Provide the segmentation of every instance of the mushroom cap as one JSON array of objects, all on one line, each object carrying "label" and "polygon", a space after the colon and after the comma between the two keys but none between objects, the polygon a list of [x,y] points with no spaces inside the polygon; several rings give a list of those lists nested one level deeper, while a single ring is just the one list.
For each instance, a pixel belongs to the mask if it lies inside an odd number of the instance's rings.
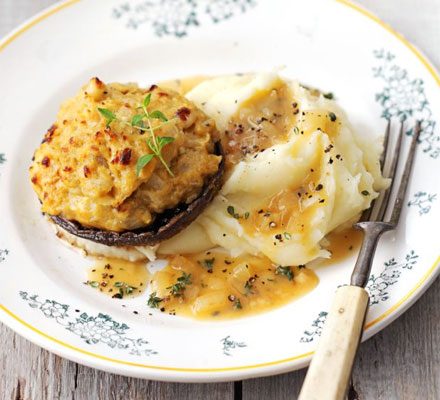
[{"label": "mushroom cap", "polygon": [[172,237],[180,232],[193,222],[211,202],[222,186],[225,164],[222,147],[220,142],[215,142],[215,154],[223,156],[216,173],[210,177],[209,181],[204,186],[199,196],[189,204],[183,203],[174,208],[157,215],[153,223],[145,227],[134,230],[118,232],[85,227],[76,221],[66,219],[62,217],[53,215],[49,215],[52,221],[68,232],[81,238],[89,240],[109,246],[153,246]]}]

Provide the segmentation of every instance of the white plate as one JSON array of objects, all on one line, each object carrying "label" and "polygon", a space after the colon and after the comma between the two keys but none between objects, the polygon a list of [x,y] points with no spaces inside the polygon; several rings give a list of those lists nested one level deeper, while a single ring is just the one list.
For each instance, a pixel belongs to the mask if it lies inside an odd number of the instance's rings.
[{"label": "white plate", "polygon": [[440,161],[440,137],[436,124],[440,111],[439,75],[416,49],[369,13],[344,0],[291,1],[287,0],[214,0],[209,2],[190,0],[110,0],[70,0],[45,11],[23,25],[0,43],[0,161],[1,225],[0,248],[2,287],[0,294],[0,320],[25,337],[50,351],[80,363],[116,373],[158,380],[201,381],[231,380],[279,373],[303,367],[309,362],[335,288],[348,280],[354,259],[319,271],[320,285],[308,295],[284,307],[256,316],[231,321],[201,322],[160,314],[149,315],[143,299],[112,301],[83,285],[87,261],[59,243],[39,212],[39,205],[28,181],[27,169],[34,150],[55,117],[59,104],[95,74],[105,81],[136,81],[142,84],[181,76],[269,70],[284,65],[286,74],[335,94],[356,128],[364,135],[383,131],[386,117],[423,118],[425,122],[404,214],[398,230],[382,238],[368,286],[372,299],[364,339],[371,337],[407,309],[433,281],[438,273],[439,240],[436,223],[440,215],[440,183],[438,176]]}]

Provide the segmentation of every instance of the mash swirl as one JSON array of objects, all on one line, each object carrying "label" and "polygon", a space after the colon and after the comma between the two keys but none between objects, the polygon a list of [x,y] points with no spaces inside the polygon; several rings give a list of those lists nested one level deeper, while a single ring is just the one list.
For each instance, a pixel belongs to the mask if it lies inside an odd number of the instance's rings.
[{"label": "mash swirl", "polygon": [[[192,90],[187,96],[215,120],[229,144],[226,149],[239,149],[241,157],[229,166],[228,178],[216,199],[190,227],[159,247],[160,253],[196,252],[219,246],[234,254],[263,254],[276,263],[282,265],[302,265],[318,257],[329,257],[328,253],[322,246],[325,235],[336,228],[355,222],[388,181],[382,178],[379,167],[380,143],[356,135],[342,110],[335,102],[315,94],[296,83],[281,78],[276,73],[221,77],[206,81]],[[270,125],[272,133],[268,139],[264,125]],[[282,90],[283,96],[276,96]],[[264,107],[254,105],[264,103]]]}]

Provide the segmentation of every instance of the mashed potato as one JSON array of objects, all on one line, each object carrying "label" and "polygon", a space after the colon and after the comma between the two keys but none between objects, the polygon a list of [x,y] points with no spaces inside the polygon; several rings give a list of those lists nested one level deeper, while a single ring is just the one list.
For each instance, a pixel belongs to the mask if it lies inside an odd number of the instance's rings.
[{"label": "mashed potato", "polygon": [[282,265],[302,265],[318,257],[329,257],[320,244],[327,233],[342,225],[353,223],[378,195],[378,191],[389,183],[380,175],[379,158],[382,149],[380,143],[357,137],[343,112],[334,101],[315,95],[295,82],[286,81],[275,74],[251,75],[221,77],[203,81],[186,96],[216,121],[228,151],[228,177],[219,195],[191,226],[159,247],[158,252],[164,254],[196,252],[219,246],[225,248],[234,256],[245,253],[263,254],[275,263]]}]

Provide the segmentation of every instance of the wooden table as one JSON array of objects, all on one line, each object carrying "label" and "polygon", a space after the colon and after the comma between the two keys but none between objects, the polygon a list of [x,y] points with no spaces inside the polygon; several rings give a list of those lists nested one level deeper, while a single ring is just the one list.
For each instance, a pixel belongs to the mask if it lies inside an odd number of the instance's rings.
[{"label": "wooden table", "polygon": [[[30,399],[34,400],[71,399],[189,399],[193,400],[216,399],[222,400],[235,399],[296,399],[305,374],[305,370],[273,377],[256,379],[233,383],[203,384],[183,384],[165,383],[129,378],[102,372],[79,365],[56,356],[30,343],[0,324],[0,399]],[[429,400],[440,399],[440,280],[437,280],[422,298],[407,312],[395,322],[361,346],[353,375],[353,383],[349,395],[350,399],[418,399]],[[390,0],[386,1],[370,0],[359,1],[393,26],[424,51],[436,66],[440,69],[440,0]],[[0,0],[0,37],[21,22],[43,8],[55,2],[54,0]]]}]

